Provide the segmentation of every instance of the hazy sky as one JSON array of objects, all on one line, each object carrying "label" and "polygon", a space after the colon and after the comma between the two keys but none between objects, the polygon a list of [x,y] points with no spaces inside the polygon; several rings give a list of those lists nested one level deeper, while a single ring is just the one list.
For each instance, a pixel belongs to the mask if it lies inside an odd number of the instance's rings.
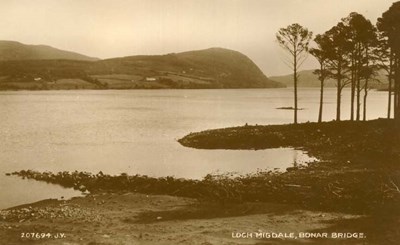
[{"label": "hazy sky", "polygon": [[[375,23],[377,18],[390,7],[394,0],[0,0],[0,40],[13,40],[28,44],[44,44],[101,58],[105,58],[143,54],[161,54],[216,47],[222,47],[237,50],[250,57],[264,72],[267,76],[290,73],[290,69],[286,67],[282,61],[283,54],[275,40],[275,34],[279,28],[297,22],[315,33],[322,33],[334,25],[342,18],[354,11],[361,13]],[[310,56],[304,68],[314,68],[315,60]]]}]

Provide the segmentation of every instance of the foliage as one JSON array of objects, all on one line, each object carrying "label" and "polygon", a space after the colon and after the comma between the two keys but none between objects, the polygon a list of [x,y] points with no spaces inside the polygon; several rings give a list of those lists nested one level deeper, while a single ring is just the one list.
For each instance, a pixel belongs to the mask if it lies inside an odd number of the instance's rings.
[{"label": "foliage", "polygon": [[[382,17],[378,19],[377,26],[381,33],[384,38],[380,39],[384,42],[386,42],[386,46],[390,48],[389,71],[390,78],[394,72],[394,117],[398,122],[400,126],[400,2],[395,2],[387,11],[382,14]],[[391,96],[391,94],[388,95]],[[390,98],[389,101],[390,104]]]}]

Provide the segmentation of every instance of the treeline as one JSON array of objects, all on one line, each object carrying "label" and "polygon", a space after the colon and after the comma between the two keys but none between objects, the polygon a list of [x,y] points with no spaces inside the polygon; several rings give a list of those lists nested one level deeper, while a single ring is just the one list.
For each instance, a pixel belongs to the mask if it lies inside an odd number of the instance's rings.
[{"label": "treeline", "polygon": [[329,78],[336,80],[337,93],[336,120],[341,121],[341,101],[343,88],[348,85],[351,89],[350,108],[350,120],[367,120],[367,98],[371,81],[376,80],[379,71],[384,70],[389,80],[388,99],[387,117],[391,119],[393,103],[394,118],[400,122],[400,1],[394,3],[377,21],[376,25],[359,13],[353,12],[343,19],[336,25],[322,34],[318,34],[313,39],[313,33],[306,28],[296,23],[280,29],[276,36],[278,43],[290,54],[290,60],[286,63],[294,70],[294,123],[297,123],[297,85],[299,77],[297,72],[309,53],[319,61],[319,68],[315,70],[321,84],[318,122],[322,121],[324,95],[324,82]]}]

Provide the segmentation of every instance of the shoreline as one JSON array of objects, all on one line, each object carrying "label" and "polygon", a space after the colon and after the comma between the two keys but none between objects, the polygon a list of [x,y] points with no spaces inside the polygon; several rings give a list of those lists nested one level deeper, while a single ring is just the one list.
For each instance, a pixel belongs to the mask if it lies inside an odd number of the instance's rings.
[{"label": "shoreline", "polygon": [[248,88],[140,88],[128,89],[124,88],[118,89],[119,88],[105,89],[56,89],[40,90],[42,89],[32,90],[27,89],[9,90],[4,90],[0,89],[0,92],[32,92],[30,91],[39,92],[43,92],[66,91],[147,91],[145,90],[152,91],[156,90],[159,91],[180,90],[234,90],[254,90],[275,89],[288,89],[288,87],[275,87],[257,88],[252,87]]},{"label": "shoreline", "polygon": [[[115,91],[128,90],[126,91],[133,90],[135,91],[140,90],[158,90],[162,91],[167,90],[239,90],[243,89],[248,90],[253,90],[276,89],[293,89],[293,87],[288,86],[286,87],[249,87],[227,88],[222,88],[218,87],[214,88],[116,88],[98,89],[94,88],[72,89],[0,89],[0,92],[8,92],[31,91]],[[320,87],[301,87],[304,89],[311,89],[320,90]],[[376,89],[372,89],[372,91],[379,92],[387,92],[386,90]],[[326,87],[325,89],[329,90],[329,89],[333,90],[337,88],[334,87]],[[344,90],[349,89],[351,88],[346,87],[345,86]],[[275,108],[278,109],[280,108]],[[304,109],[306,108],[301,108]]]},{"label": "shoreline", "polygon": [[[281,239],[255,238],[237,239],[231,235],[236,232],[266,232],[270,231],[291,233],[312,232],[330,232],[329,227],[338,220],[352,223],[359,219],[364,219],[364,216],[331,212],[325,212],[299,209],[298,207],[285,204],[263,203],[246,203],[223,206],[213,203],[206,203],[191,199],[161,195],[147,195],[129,192],[111,193],[104,192],[90,195],[84,198],[76,198],[66,201],[47,200],[13,209],[9,211],[15,219],[0,220],[0,235],[6,244],[23,244],[28,243],[53,244],[181,244],[259,244],[265,242],[278,242],[284,244],[293,244],[294,239]],[[43,232],[51,236],[44,239],[20,237],[22,233],[42,234]],[[298,242],[334,242],[338,239],[298,239]],[[350,239],[351,243],[358,244],[361,239]],[[360,227],[359,223],[350,230],[356,232]],[[55,234],[64,234],[62,239],[55,239]],[[335,232],[346,232],[350,229],[336,229]],[[369,219],[363,221],[370,223]],[[302,223],[300,228],[298,222]]]},{"label": "shoreline", "polygon": [[[232,178],[225,175],[209,175],[201,180],[178,179],[173,177],[153,178],[145,176],[124,174],[117,176],[113,176],[101,173],[95,174],[84,172],[61,172],[57,173],[28,171],[13,172],[18,176],[52,183],[90,193],[85,196],[68,200],[46,200],[33,204],[28,204],[0,211],[0,235],[4,235],[10,241],[18,241],[15,232],[26,228],[40,230],[39,226],[49,221],[52,216],[59,217],[52,229],[66,229],[65,227],[84,227],[89,231],[81,235],[76,229],[70,235],[70,242],[90,241],[101,242],[110,242],[109,237],[117,237],[122,243],[133,240],[145,244],[152,244],[156,239],[164,244],[174,244],[180,241],[176,236],[170,241],[165,240],[165,235],[142,231],[149,225],[164,229],[173,226],[173,232],[187,239],[182,244],[194,244],[190,234],[196,233],[196,238],[205,242],[210,238],[201,233],[197,234],[196,229],[211,234],[216,244],[224,243],[233,244],[255,244],[257,240],[236,240],[230,237],[231,232],[243,230],[255,220],[260,220],[251,226],[259,224],[263,227],[275,227],[279,231],[299,231],[295,228],[301,221],[302,229],[309,231],[364,231],[368,233],[366,240],[372,244],[390,243],[400,237],[395,228],[400,219],[400,193],[397,188],[399,179],[400,142],[397,135],[390,133],[394,126],[393,121],[380,119],[366,122],[345,122],[305,123],[294,125],[246,126],[204,131],[190,134],[179,140],[183,146],[206,149],[262,149],[286,146],[303,149],[320,160],[309,165],[289,168],[282,173],[272,171],[262,172]],[[226,219],[240,223],[235,230],[223,229]],[[281,219],[282,215],[290,220],[283,227],[275,222]],[[87,234],[100,228],[104,230],[100,237]],[[186,220],[195,220],[205,228],[195,228],[192,221],[190,226]],[[134,237],[128,236],[127,227],[135,227]],[[96,223],[93,227],[86,226],[79,220],[85,220]],[[109,234],[104,228],[115,225],[114,234]],[[216,223],[213,228],[206,225],[211,222]],[[182,235],[182,228],[191,226]],[[302,219],[306,213],[310,218]],[[283,242],[292,242],[285,238]],[[349,241],[358,244],[357,240]]]},{"label": "shoreline", "polygon": [[377,119],[366,121],[334,121],[318,123],[314,122],[309,122],[296,124],[268,125],[248,125],[233,127],[207,130],[195,133],[190,133],[177,141],[184,146],[199,149],[203,149],[258,150],[283,147],[291,147],[303,150],[307,152],[313,157],[330,161],[350,162],[365,165],[369,165],[370,167],[378,162],[384,162],[384,167],[389,167],[390,163],[397,162],[400,158],[400,153],[397,146],[400,146],[400,136],[395,134],[395,124],[393,119]]}]

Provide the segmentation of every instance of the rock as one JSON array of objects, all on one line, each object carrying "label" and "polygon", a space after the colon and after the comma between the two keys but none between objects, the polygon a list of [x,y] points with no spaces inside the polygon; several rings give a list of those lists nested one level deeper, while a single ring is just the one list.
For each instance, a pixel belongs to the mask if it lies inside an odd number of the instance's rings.
[{"label": "rock", "polygon": [[78,191],[79,190],[83,192],[84,192],[88,189],[83,185],[81,185],[78,187]]}]

